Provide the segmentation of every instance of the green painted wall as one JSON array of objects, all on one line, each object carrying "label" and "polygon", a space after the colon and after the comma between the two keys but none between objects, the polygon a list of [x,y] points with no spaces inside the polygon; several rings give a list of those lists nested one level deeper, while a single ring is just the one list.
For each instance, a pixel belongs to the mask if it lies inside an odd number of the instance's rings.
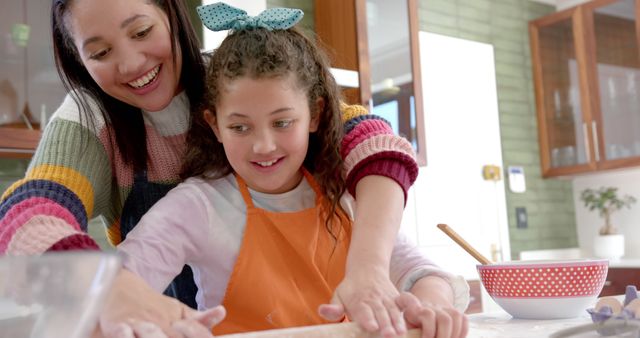
[{"label": "green painted wall", "polygon": [[[494,46],[497,87],[504,169],[511,165],[519,165],[525,168],[527,191],[521,195],[506,191],[510,237],[513,258],[517,258],[520,251],[526,250],[559,248],[577,246],[577,239],[571,182],[567,180],[545,179],[541,177],[534,94],[529,42],[528,21],[556,11],[554,7],[525,0],[419,0],[420,30],[491,44]],[[529,226],[525,229],[516,229],[515,207],[526,207]]]}]

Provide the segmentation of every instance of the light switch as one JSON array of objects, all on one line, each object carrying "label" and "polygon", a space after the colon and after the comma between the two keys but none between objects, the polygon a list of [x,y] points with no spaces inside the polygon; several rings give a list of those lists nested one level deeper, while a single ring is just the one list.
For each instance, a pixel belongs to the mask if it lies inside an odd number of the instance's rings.
[{"label": "light switch", "polygon": [[528,222],[526,208],[524,207],[516,207],[516,212],[517,228],[522,229],[524,229],[528,227]]}]

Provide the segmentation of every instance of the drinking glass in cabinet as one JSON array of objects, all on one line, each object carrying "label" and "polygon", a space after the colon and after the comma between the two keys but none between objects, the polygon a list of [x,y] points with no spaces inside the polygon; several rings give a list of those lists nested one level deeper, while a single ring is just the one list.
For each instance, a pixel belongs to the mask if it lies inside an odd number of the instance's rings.
[{"label": "drinking glass in cabinet", "polygon": [[578,158],[576,154],[576,148],[573,146],[566,146],[562,147],[557,147],[552,149],[551,154],[551,161],[552,167],[563,167],[570,166],[574,165],[578,163]]}]

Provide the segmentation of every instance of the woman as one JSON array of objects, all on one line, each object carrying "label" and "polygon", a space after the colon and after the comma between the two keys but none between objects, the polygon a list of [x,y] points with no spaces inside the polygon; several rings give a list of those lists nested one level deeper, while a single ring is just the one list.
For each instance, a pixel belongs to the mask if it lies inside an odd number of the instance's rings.
[{"label": "woman", "polygon": [[[108,224],[107,235],[113,245],[121,242],[147,209],[179,182],[178,174],[184,149],[189,112],[200,105],[204,91],[204,62],[182,0],[120,0],[107,2],[100,0],[52,0],[52,30],[56,63],[63,82],[70,93],[50,121],[25,176],[6,191],[0,206],[0,251],[9,254],[38,254],[49,251],[99,248],[86,232],[87,220],[98,215],[104,216]],[[344,157],[349,164],[345,169],[349,191],[359,200],[347,265],[346,276],[334,296],[352,318],[369,330],[393,330],[398,326],[399,310],[388,311],[384,303],[390,301],[396,292],[388,277],[390,255],[400,221],[405,193],[418,174],[413,154],[406,151],[406,141],[399,137],[387,142],[367,133],[367,123],[381,120],[352,108],[344,117],[349,132],[343,140]],[[103,316],[103,327],[128,317],[126,300],[139,318],[153,320],[164,328],[173,320],[194,315],[175,302],[157,298],[141,302],[139,297],[153,297],[136,278],[123,272],[116,281],[113,299],[121,304],[122,313]],[[190,275],[174,283],[171,292],[187,304],[192,300]]]}]

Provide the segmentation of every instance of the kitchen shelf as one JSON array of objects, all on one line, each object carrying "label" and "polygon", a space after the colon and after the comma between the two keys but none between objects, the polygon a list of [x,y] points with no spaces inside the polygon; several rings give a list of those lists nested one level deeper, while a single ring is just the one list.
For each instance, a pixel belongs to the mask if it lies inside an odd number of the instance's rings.
[{"label": "kitchen shelf", "polygon": [[[5,126],[0,126],[0,158],[30,158],[35,151],[41,136],[41,130],[35,130]],[[38,127],[34,124],[34,128]]]}]

